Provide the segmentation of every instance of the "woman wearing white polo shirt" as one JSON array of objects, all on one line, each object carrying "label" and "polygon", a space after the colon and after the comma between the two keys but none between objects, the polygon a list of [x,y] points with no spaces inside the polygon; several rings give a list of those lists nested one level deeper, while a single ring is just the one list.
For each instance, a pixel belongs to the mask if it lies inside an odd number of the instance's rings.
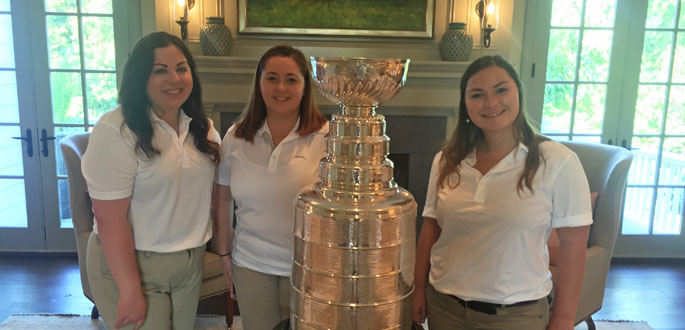
[{"label": "woman wearing white polo shirt", "polygon": [[88,276],[96,304],[108,329],[193,329],[198,301],[205,246],[211,235],[210,206],[215,170],[219,160],[219,135],[204,112],[201,102],[201,92],[193,58],[183,42],[175,36],[162,32],[147,35],[138,41],[125,66],[119,96],[120,106],[102,116],[90,135],[88,148],[82,159],[82,168],[93,203],[95,222],[88,246],[87,257]]},{"label": "woman wearing white polo shirt", "polygon": [[[455,329],[501,329],[514,330],[573,329],[583,272],[589,226],[592,222],[589,189],[586,177],[577,156],[563,145],[536,134],[527,122],[522,106],[521,82],[513,66],[500,56],[484,56],[470,65],[462,76],[459,121],[452,137],[435,157],[431,171],[422,228],[416,254],[414,305],[414,321],[421,322],[427,317],[430,330]],[[561,244],[553,315],[549,315],[548,297],[553,287],[548,267],[547,239],[552,228],[556,228]]]},{"label": "woman wearing white polo shirt", "polygon": [[[251,97],[241,116],[225,135],[221,147],[222,161],[219,167],[215,192],[215,230],[228,287],[234,282],[244,328],[248,330],[269,330],[289,316],[290,283],[293,249],[294,206],[298,192],[318,181],[319,160],[325,156],[325,136],[328,132],[326,120],[314,103],[309,65],[301,52],[289,46],[276,46],[267,51],[260,60],[257,67]],[[233,201],[235,201],[237,222],[233,244],[231,244],[232,231],[231,220]]]}]

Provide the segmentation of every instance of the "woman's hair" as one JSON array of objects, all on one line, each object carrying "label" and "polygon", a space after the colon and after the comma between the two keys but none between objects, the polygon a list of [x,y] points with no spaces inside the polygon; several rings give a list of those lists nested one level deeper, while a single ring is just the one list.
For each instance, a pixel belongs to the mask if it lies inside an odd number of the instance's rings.
[{"label": "woman's hair", "polygon": [[[514,81],[518,89],[519,112],[513,123],[515,139],[528,147],[528,151],[523,172],[517,183],[519,193],[523,190],[524,186],[533,192],[532,183],[535,175],[544,157],[539,150],[539,144],[549,139],[536,133],[528,121],[524,112],[522,86],[519,76],[511,64],[500,55],[493,56],[483,56],[472,63],[463,74],[460,85],[460,100],[457,126],[451,137],[442,148],[441,166],[438,179],[438,187],[442,187],[446,180],[449,188],[454,188],[460,184],[460,173],[458,165],[470,154],[474,151],[475,147],[484,137],[483,131],[471,122],[467,122],[468,116],[465,101],[467,83],[472,76],[484,69],[494,66],[504,69]],[[457,181],[453,184],[449,182],[449,176],[453,173],[457,173]]]},{"label": "woman's hair", "polygon": [[260,79],[267,61],[274,57],[284,57],[293,59],[299,68],[300,72],[304,79],[304,84],[303,95],[300,103],[299,112],[300,121],[299,126],[296,131],[301,137],[317,131],[325,124],[326,119],[320,112],[313,98],[312,83],[310,68],[302,52],[290,46],[284,45],[280,45],[272,48],[265,52],[259,61],[255,73],[251,95],[246,106],[236,122],[236,127],[234,132],[234,136],[252,142],[257,131],[264,123],[267,113],[260,86]]},{"label": "woman's hair", "polygon": [[152,143],[153,129],[149,116],[151,111],[151,104],[147,94],[147,83],[153,69],[155,49],[162,48],[172,45],[179,49],[183,54],[190,68],[193,84],[192,90],[187,100],[182,104],[181,108],[192,120],[189,126],[189,132],[193,137],[196,146],[199,151],[205,154],[217,165],[220,160],[219,147],[218,143],[211,141],[207,138],[210,127],[208,119],[201,102],[201,87],[197,76],[196,65],[190,52],[183,42],[177,37],[165,32],[154,32],[143,37],[136,44],[128,59],[124,68],[121,85],[119,92],[119,101],[123,110],[124,122],[134,134],[136,139],[136,151],[144,153],[148,158],[153,158],[161,152]]}]

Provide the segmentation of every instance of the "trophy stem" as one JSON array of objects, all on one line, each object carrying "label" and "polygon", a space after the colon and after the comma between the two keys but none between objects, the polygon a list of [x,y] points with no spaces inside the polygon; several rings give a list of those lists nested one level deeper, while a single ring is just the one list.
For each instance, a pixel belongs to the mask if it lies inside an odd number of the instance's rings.
[{"label": "trophy stem", "polygon": [[341,108],[342,108],[341,112],[343,116],[360,117],[368,118],[376,115],[375,110],[376,106],[350,106],[342,105]]}]

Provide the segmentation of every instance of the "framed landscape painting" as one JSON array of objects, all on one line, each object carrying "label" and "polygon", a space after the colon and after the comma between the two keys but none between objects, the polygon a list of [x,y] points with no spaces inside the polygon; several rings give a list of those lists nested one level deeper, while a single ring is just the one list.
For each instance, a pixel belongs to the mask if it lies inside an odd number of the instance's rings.
[{"label": "framed landscape painting", "polygon": [[400,37],[433,38],[433,29],[435,0],[238,0],[239,33],[314,35]]}]

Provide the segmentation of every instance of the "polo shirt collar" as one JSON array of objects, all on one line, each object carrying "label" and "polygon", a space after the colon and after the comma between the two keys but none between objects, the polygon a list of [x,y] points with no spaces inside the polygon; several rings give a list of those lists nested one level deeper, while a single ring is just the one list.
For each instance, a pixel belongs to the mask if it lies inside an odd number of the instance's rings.
[{"label": "polo shirt collar", "polygon": [[[178,136],[182,137],[186,136],[189,130],[189,125],[192,120],[192,118],[187,115],[182,108],[179,111],[179,129]],[[157,115],[154,111],[150,109],[150,113],[149,118],[151,123],[155,123],[160,125],[166,130],[175,135],[176,133],[170,126]]]},{"label": "polo shirt collar", "polygon": [[[257,130],[256,134],[264,138],[269,141],[273,141],[271,133],[269,128],[267,124],[267,119],[265,119],[261,127]],[[299,128],[300,121],[300,117],[298,116],[297,122],[288,134],[281,143],[287,142],[294,139],[298,137],[297,129]]]},{"label": "polo shirt collar", "polygon": [[[497,172],[504,171],[514,167],[519,164],[524,162],[528,152],[528,147],[520,141],[517,146],[494,167],[490,171],[494,170]],[[463,160],[466,164],[472,167],[476,164],[476,154],[475,149]]]}]

